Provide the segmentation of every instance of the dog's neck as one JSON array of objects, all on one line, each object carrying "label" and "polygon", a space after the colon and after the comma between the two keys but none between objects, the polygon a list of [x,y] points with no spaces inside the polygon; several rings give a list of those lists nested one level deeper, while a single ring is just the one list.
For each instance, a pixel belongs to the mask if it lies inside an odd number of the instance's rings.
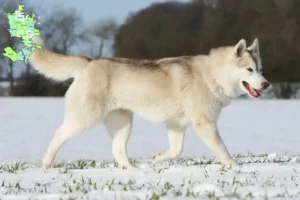
[{"label": "dog's neck", "polygon": [[201,56],[202,57],[198,59],[202,59],[200,69],[202,73],[201,73],[205,82],[207,86],[214,96],[221,104],[225,106],[229,104],[231,100],[235,98],[240,95],[232,88],[232,87],[224,75],[223,67],[213,66],[215,63],[210,60],[212,59],[208,56],[203,57]]}]

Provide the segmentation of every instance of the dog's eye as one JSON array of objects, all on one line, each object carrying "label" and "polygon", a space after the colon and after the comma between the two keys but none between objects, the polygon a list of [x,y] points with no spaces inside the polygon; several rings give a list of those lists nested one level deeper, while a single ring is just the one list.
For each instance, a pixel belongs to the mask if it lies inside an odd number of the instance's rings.
[{"label": "dog's eye", "polygon": [[248,68],[247,69],[249,72],[253,72],[253,69],[252,68]]}]

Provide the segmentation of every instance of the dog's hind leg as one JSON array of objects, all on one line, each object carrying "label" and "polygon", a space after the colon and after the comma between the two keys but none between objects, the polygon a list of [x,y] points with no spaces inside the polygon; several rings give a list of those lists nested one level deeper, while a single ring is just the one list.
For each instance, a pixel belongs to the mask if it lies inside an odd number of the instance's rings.
[{"label": "dog's hind leg", "polygon": [[87,129],[93,126],[94,125],[96,120],[92,121],[88,121],[82,117],[77,116],[80,114],[74,115],[74,113],[71,115],[66,115],[66,116],[63,123],[59,129],[56,132],[48,147],[47,151],[43,158],[42,162],[42,166],[45,170],[46,169],[50,166],[54,159],[58,151],[63,144],[68,140],[73,137],[77,136],[81,134]]},{"label": "dog's hind leg", "polygon": [[56,155],[61,146],[68,140],[73,137],[77,136],[81,134],[86,130],[90,128],[96,124],[104,115],[103,110],[103,106],[101,107],[90,98],[86,98],[87,94],[81,95],[83,94],[78,93],[78,83],[74,82],[70,87],[66,95],[65,104],[65,115],[63,123],[59,129],[56,132],[48,147],[47,151],[44,156],[42,162],[42,166],[45,170],[49,167],[55,158]]},{"label": "dog's hind leg", "polygon": [[119,167],[129,169],[133,168],[133,167],[130,163],[127,156],[127,151],[126,149],[128,140],[131,132],[132,126],[132,112],[125,110],[118,110],[116,111],[112,111],[112,112],[108,114],[104,120],[105,127],[112,137],[112,152],[114,157],[117,162]]},{"label": "dog's hind leg", "polygon": [[49,145],[46,153],[43,158],[42,162],[42,166],[45,170],[46,169],[50,166],[54,159],[60,147],[69,139],[79,134],[84,131],[84,127],[81,127],[79,123],[77,121],[70,119],[72,118],[67,118],[56,132]]},{"label": "dog's hind leg", "polygon": [[153,162],[155,163],[160,162],[178,157],[181,154],[183,146],[184,136],[186,127],[183,127],[178,125],[172,124],[168,124],[167,126],[168,132],[169,148],[167,151],[158,153],[153,155],[152,158]]}]

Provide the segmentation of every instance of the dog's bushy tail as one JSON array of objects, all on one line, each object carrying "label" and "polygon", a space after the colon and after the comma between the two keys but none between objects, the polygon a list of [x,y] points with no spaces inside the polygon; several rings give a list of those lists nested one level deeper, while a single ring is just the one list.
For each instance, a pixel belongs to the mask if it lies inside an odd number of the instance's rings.
[{"label": "dog's bushy tail", "polygon": [[44,47],[44,43],[40,37],[34,36],[32,42],[42,47],[43,48],[36,48],[30,56],[29,59],[29,63],[40,73],[44,75],[49,78],[51,78],[55,80],[62,81],[66,80],[70,78],[75,78],[80,72],[85,67],[86,67],[90,60],[84,57],[78,56],[69,56],[55,53],[48,50]]}]

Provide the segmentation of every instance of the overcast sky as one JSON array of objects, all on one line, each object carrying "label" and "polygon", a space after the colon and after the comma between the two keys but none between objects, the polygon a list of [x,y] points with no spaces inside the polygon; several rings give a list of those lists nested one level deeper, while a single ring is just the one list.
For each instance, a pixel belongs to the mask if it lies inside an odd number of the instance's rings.
[{"label": "overcast sky", "polygon": [[[112,17],[116,19],[118,23],[122,23],[127,17],[130,12],[135,12],[152,4],[156,2],[165,2],[169,0],[26,0],[28,1],[41,6],[44,10],[45,9],[49,11],[58,7],[63,7],[67,9],[70,8],[76,8],[82,16],[86,23],[90,23],[100,20],[98,19],[103,19]],[[190,1],[188,0],[176,0],[183,2]],[[43,13],[41,13],[40,16],[43,17]]]}]

